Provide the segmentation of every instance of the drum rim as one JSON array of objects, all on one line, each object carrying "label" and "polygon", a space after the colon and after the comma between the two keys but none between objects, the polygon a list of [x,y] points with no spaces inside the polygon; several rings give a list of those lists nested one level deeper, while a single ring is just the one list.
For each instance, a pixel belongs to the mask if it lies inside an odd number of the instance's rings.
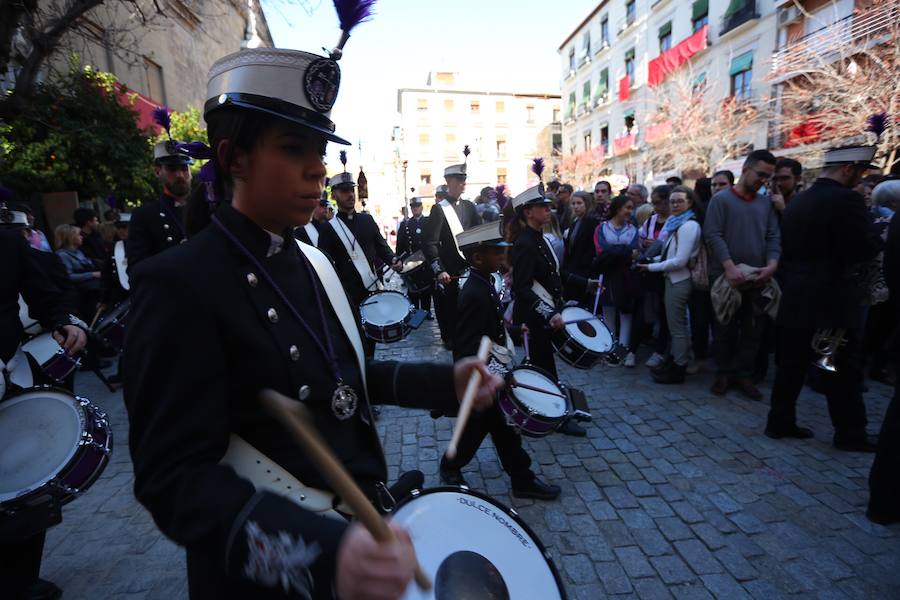
[{"label": "drum rim", "polygon": [[[560,393],[565,394],[565,390],[560,387],[560,382],[556,379],[547,371],[535,365],[528,363],[523,363],[509,370],[504,378],[504,382],[506,383],[505,392],[508,395],[513,393],[509,389],[515,386],[508,386],[508,379],[512,377],[513,373],[517,370],[526,369],[535,371],[547,378],[559,389]],[[558,423],[566,418],[568,414],[568,410],[562,415],[558,417],[538,414],[533,414],[529,409],[528,413],[530,418],[538,419],[551,424]],[[522,405],[513,395],[512,400]]]},{"label": "drum rim", "polygon": [[[76,395],[60,387],[43,384],[26,388],[6,398],[0,403],[0,407],[11,401],[26,395],[38,392],[51,392],[63,395],[74,400],[79,418],[79,425],[82,433],[81,438],[88,431],[89,413],[86,406],[80,401],[85,400],[91,406],[90,400]],[[23,490],[18,495],[0,500],[0,505],[7,503],[18,503],[26,500],[46,486],[55,479],[61,479],[64,475],[75,463],[77,458],[80,454],[79,450],[83,448],[79,443],[69,454],[65,462],[48,477],[39,480]]]},{"label": "drum rim", "polygon": [[399,509],[416,499],[432,493],[447,492],[461,493],[465,495],[470,495],[490,503],[514,520],[529,536],[539,550],[541,555],[549,567],[561,594],[560,600],[568,600],[568,595],[552,557],[542,541],[514,508],[506,505],[485,493],[472,489],[467,486],[439,486],[435,487],[411,490],[410,494],[397,502],[390,514],[394,515]]}]

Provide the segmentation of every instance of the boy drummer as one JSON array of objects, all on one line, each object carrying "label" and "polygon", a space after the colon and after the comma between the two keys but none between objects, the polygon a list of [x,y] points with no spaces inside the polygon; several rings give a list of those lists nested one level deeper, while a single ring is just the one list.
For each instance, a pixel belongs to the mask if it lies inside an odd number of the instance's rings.
[{"label": "boy drummer", "polygon": [[[505,327],[499,298],[491,280],[491,274],[499,270],[506,259],[506,252],[510,244],[503,240],[499,220],[459,233],[457,241],[470,266],[470,275],[459,295],[457,310],[458,314],[453,341],[454,360],[477,353],[482,336],[489,336],[494,345],[488,365],[489,370],[502,376],[512,367],[513,353]],[[506,421],[502,411],[495,405],[485,411],[471,416],[463,433],[454,459],[442,458],[440,472],[442,482],[449,485],[467,485],[460,471],[471,460],[484,438],[490,433],[502,466],[512,480],[512,493],[515,497],[552,500],[560,496],[560,487],[539,480],[530,468],[531,460],[522,445],[521,437]]]}]

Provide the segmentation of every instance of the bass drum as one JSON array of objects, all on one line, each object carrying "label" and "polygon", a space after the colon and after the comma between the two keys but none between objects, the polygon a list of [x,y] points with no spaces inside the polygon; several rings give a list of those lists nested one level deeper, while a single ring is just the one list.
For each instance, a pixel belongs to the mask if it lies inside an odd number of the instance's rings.
[{"label": "bass drum", "polygon": [[415,492],[406,499],[400,502],[393,512],[392,521],[405,527],[410,534],[419,564],[433,582],[432,590],[422,591],[413,580],[402,597],[403,600],[454,600],[477,599],[504,600],[554,600],[567,598],[558,573],[548,553],[541,542],[515,512],[487,496],[461,487],[439,487]]}]

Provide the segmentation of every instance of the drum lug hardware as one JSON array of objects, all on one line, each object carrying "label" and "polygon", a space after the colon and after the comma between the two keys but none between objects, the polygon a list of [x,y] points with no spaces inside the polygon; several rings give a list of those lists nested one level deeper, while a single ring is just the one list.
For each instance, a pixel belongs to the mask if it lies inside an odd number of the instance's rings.
[{"label": "drum lug hardware", "polygon": [[389,514],[393,511],[397,504],[395,499],[387,488],[383,482],[378,481],[375,485],[376,495],[377,495],[379,507],[384,514]]}]

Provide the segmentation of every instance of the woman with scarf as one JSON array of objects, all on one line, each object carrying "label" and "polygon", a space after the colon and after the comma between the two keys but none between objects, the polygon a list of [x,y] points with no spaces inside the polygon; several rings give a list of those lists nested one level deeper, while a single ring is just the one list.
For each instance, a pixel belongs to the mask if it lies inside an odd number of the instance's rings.
[{"label": "woman with scarf", "polygon": [[689,358],[689,331],[686,310],[692,289],[689,262],[698,255],[701,241],[701,228],[694,211],[696,197],[693,191],[684,186],[676,186],[669,196],[671,214],[665,223],[661,236],[666,241],[659,261],[647,264],[640,264],[639,268],[652,272],[662,272],[665,279],[665,309],[671,340],[671,353],[664,363],[651,371],[654,381],[663,384],[683,383]]}]

